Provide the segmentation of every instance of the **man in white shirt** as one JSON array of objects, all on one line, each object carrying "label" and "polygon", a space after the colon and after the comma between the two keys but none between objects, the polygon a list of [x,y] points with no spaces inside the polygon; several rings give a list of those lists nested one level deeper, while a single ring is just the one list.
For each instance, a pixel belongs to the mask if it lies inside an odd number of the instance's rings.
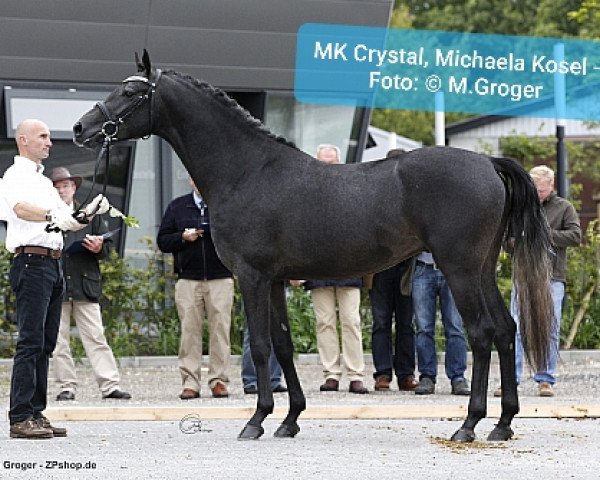
[{"label": "man in white shirt", "polygon": [[48,157],[51,144],[49,127],[39,120],[28,119],[18,125],[15,136],[19,154],[15,156],[13,165],[4,173],[3,192],[7,207],[7,229],[6,246],[9,251],[15,254],[9,276],[11,286],[16,296],[16,316],[18,335],[12,371],[9,414],[11,438],[48,438],[66,436],[66,429],[53,426],[43,414],[47,401],[47,383],[49,359],[55,346],[59,327],[64,286],[60,260],[63,241],[61,230],[76,230],[85,227],[72,217],[72,212],[60,198],[50,179],[44,176],[42,162]]}]

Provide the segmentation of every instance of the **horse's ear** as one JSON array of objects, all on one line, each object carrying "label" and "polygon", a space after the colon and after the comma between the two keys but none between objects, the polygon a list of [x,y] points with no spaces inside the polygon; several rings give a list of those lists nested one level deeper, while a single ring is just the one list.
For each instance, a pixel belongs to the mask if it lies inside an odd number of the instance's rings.
[{"label": "horse's ear", "polygon": [[135,60],[138,73],[139,72],[143,72],[145,68],[144,67],[144,66],[140,61],[139,57],[138,52],[135,52]]},{"label": "horse's ear", "polygon": [[148,78],[150,78],[151,70],[151,64],[150,60],[149,55],[145,48],[142,57],[142,61],[140,62],[139,56],[137,52],[135,52],[135,58],[137,69],[137,71],[141,73],[141,72],[145,73]]},{"label": "horse's ear", "polygon": [[143,54],[142,58],[143,70],[148,78],[150,78],[151,74],[151,64],[150,60],[149,55],[146,49],[145,48]]}]

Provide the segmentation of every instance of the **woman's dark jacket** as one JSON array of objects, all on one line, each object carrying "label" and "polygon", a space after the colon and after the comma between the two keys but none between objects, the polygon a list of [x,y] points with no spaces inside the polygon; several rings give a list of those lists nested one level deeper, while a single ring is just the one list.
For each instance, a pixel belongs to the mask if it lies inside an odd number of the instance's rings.
[{"label": "woman's dark jacket", "polygon": [[175,199],[169,204],[163,217],[157,237],[157,244],[160,250],[165,253],[174,253],[174,270],[180,279],[205,280],[228,278],[232,277],[231,273],[223,264],[217,255],[210,233],[210,228],[204,230],[203,236],[192,242],[187,242],[182,238],[185,228],[200,228],[203,223],[210,223],[208,208],[204,208],[204,216],[194,201],[193,192]]},{"label": "woman's dark jacket", "polygon": [[101,235],[109,231],[106,222],[97,214],[86,228],[75,232],[64,232],[64,251],[61,258],[66,287],[63,301],[81,301],[98,302],[102,292],[101,275],[98,261],[108,257],[111,240],[105,239],[101,252],[95,254],[86,249],[79,253],[69,253],[67,249],[75,242],[83,240],[86,234],[95,235]]}]

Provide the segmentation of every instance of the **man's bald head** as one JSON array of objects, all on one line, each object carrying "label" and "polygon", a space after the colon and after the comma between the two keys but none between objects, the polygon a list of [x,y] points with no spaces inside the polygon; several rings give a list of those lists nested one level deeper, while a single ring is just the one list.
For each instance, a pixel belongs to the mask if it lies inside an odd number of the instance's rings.
[{"label": "man's bald head", "polygon": [[20,155],[29,159],[37,163],[40,163],[49,156],[49,151],[52,144],[50,140],[50,132],[48,126],[42,121],[35,119],[26,119],[19,123],[16,130],[16,142]]}]

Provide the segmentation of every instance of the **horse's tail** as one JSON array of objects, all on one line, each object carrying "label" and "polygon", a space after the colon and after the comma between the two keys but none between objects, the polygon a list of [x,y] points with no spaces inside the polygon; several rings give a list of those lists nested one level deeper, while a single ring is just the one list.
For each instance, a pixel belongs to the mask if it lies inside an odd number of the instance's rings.
[{"label": "horse's tail", "polygon": [[520,330],[523,344],[529,363],[538,371],[546,368],[550,344],[550,333],[553,316],[553,308],[550,290],[552,248],[549,226],[538,197],[535,186],[529,175],[516,161],[506,158],[492,158],[492,162],[499,175],[503,178],[507,191],[508,228],[507,241],[510,247],[512,237],[514,240],[513,263],[513,282],[518,295]]}]

